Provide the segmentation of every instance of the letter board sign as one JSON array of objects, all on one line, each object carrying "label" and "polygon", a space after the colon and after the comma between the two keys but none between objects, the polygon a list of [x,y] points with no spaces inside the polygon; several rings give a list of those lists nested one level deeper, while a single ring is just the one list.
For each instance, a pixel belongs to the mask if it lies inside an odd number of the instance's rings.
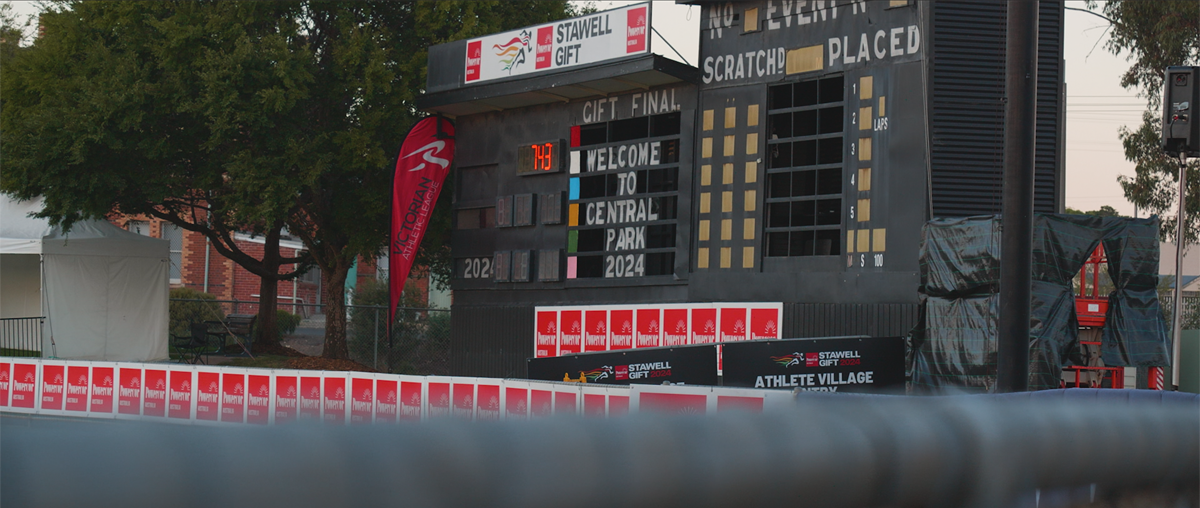
[{"label": "letter board sign", "polygon": [[725,344],[723,354],[724,363],[723,386],[790,389],[829,392],[875,392],[904,388],[904,345],[901,337],[879,338],[805,339],[735,342]]}]

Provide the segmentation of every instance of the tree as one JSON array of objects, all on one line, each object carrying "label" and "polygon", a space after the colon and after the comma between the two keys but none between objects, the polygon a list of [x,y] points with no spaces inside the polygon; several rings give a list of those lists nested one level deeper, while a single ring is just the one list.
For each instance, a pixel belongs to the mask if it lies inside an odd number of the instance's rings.
[{"label": "tree", "polygon": [[1108,205],[1103,205],[1097,210],[1090,211],[1086,212],[1068,207],[1066,209],[1066,214],[1085,215],[1089,215],[1103,217],[1121,217],[1120,213],[1114,208]]},{"label": "tree", "polygon": [[[344,285],[348,269],[358,256],[374,257],[386,246],[391,173],[402,135],[419,116],[412,104],[424,86],[427,46],[573,15],[567,2],[227,2],[95,3],[63,2],[42,18],[48,33],[26,55],[4,63],[1,149],[6,162],[0,188],[19,197],[46,196],[45,216],[66,227],[81,218],[117,213],[146,213],[209,236],[217,250],[263,278],[259,323],[273,327],[276,280],[297,276],[297,271],[278,273],[282,264],[311,261],[321,270],[327,318],[325,357],[346,359]],[[450,192],[443,192],[421,258],[437,270],[450,266],[444,239],[448,234]],[[239,230],[264,235],[267,247],[260,260],[237,250],[231,235]],[[285,228],[307,245],[305,258],[282,258],[277,246]],[[273,330],[261,330],[260,343],[274,339]]]},{"label": "tree", "polygon": [[[1170,65],[1200,65],[1200,4],[1192,0],[1162,0],[1158,1],[1114,0],[1105,3],[1099,10],[1112,24],[1112,36],[1105,46],[1114,54],[1130,51],[1132,64],[1121,79],[1121,86],[1137,90],[1149,103],[1142,124],[1134,129],[1122,127],[1119,132],[1127,159],[1136,163],[1136,174],[1131,177],[1123,175],[1118,178],[1127,199],[1139,208],[1164,217],[1161,232],[1163,240],[1176,237],[1176,223],[1174,211],[1177,205],[1178,161],[1163,154],[1159,145],[1161,137],[1161,96],[1164,71]],[[1200,162],[1191,161],[1185,173],[1187,220],[1184,239],[1194,243],[1200,234]],[[1097,11],[1097,1],[1088,0],[1087,8]]]}]

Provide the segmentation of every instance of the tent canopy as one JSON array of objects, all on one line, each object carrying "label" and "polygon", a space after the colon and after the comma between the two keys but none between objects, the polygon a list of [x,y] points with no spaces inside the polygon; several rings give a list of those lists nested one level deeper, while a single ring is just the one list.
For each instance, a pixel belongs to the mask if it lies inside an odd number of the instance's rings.
[{"label": "tent canopy", "polygon": [[[145,361],[167,359],[169,242],[128,232],[105,221],[93,220],[77,222],[67,234],[44,219],[29,217],[43,208],[41,200],[19,202],[2,195],[0,203],[0,269],[4,279],[17,280],[36,277],[41,284],[5,284],[0,299],[0,309],[5,317],[12,317],[13,309],[40,308],[46,320],[43,336],[43,355],[70,359],[124,361]],[[40,274],[26,274],[33,265],[22,260],[41,254]],[[30,300],[41,304],[30,306]]]}]

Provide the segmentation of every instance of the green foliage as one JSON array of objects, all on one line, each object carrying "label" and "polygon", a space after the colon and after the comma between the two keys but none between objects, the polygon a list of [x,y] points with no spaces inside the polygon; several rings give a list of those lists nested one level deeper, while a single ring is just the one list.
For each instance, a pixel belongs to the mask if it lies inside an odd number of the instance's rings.
[{"label": "green foliage", "polygon": [[302,320],[301,316],[286,311],[281,309],[276,309],[277,323],[278,332],[280,337],[296,332],[295,331]]},{"label": "green foliage", "polygon": [[1103,205],[1097,210],[1090,211],[1086,212],[1069,207],[1067,207],[1065,213],[1079,215],[1089,215],[1103,217],[1121,217],[1120,213],[1115,209],[1108,205]]},{"label": "green foliage", "polygon": [[[169,292],[169,330],[171,334],[182,336],[190,335],[190,324],[208,321],[219,321],[224,319],[225,315],[220,305],[216,301],[216,296],[189,288],[183,287],[181,288],[172,288]],[[180,300],[202,300],[200,301],[178,301]]]},{"label": "green foliage", "polygon": [[[1160,148],[1161,130],[1161,93],[1165,69],[1169,66],[1200,64],[1200,3],[1190,0],[1113,0],[1100,4],[1094,0],[1089,0],[1086,5],[1092,11],[1098,10],[1112,22],[1111,36],[1106,46],[1115,56],[1128,51],[1131,67],[1121,76],[1121,85],[1138,91],[1147,101],[1148,108],[1141,125],[1133,129],[1122,127],[1119,133],[1127,159],[1136,163],[1136,174],[1131,177],[1123,175],[1118,179],[1128,200],[1143,210],[1163,217],[1161,235],[1164,240],[1175,238],[1178,179],[1178,162],[1165,156]],[[1185,239],[1194,243],[1200,234],[1200,163],[1193,161],[1186,170],[1185,181],[1187,186],[1185,208],[1188,219],[1185,225]]]},{"label": "green foliage", "polygon": [[[490,1],[412,2],[55,2],[42,17],[47,35],[15,57],[4,59],[0,82],[3,166],[0,189],[21,198],[44,196],[44,216],[65,227],[82,218],[97,218],[113,213],[151,215],[207,235],[216,250],[263,278],[289,278],[296,272],[278,273],[279,265],[312,260],[321,269],[326,288],[338,293],[348,268],[358,256],[374,257],[386,247],[392,172],[401,135],[420,117],[413,104],[425,85],[428,46],[570,16],[575,9],[565,1]],[[430,267],[437,281],[447,282],[451,267],[448,244],[452,187],[442,192],[417,262]],[[279,258],[269,240],[284,226],[308,247],[304,259]],[[231,239],[236,230],[263,234],[269,242],[262,259],[246,255]],[[344,322],[332,318],[326,331],[326,357],[345,358]]]}]

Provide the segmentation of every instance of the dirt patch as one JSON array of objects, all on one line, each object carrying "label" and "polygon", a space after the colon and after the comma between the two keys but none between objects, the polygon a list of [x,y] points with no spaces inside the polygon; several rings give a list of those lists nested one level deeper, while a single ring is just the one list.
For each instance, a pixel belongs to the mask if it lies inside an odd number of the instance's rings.
[{"label": "dirt patch", "polygon": [[287,361],[287,368],[309,370],[348,371],[369,372],[373,373],[379,371],[353,361],[344,359],[338,360],[316,357],[304,357],[302,358],[292,358]]},{"label": "dirt patch", "polygon": [[306,355],[296,350],[278,343],[270,344],[259,344],[255,343],[253,349],[254,355],[272,355],[292,357],[305,357]]}]

